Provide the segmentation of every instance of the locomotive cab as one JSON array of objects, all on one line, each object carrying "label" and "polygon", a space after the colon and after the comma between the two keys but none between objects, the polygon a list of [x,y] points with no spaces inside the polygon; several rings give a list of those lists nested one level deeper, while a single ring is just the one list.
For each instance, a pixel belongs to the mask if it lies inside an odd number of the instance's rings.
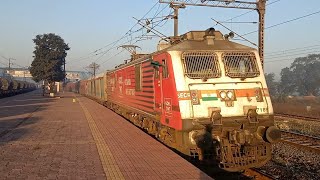
[{"label": "locomotive cab", "polygon": [[[257,50],[234,42],[231,42],[218,31],[211,29],[207,31],[192,31],[180,36],[180,42],[170,46],[162,44],[157,48],[162,51],[167,55],[160,57],[155,57],[155,59],[165,59],[157,61],[161,64],[160,73],[171,72],[172,81],[167,80],[163,77],[160,81],[163,88],[161,94],[164,106],[164,116],[161,122],[170,126],[183,132],[183,142],[187,142],[189,148],[186,150],[189,155],[196,156],[200,159],[205,159],[214,156],[219,163],[221,168],[230,171],[240,171],[248,168],[262,166],[271,158],[271,144],[280,139],[280,131],[273,126],[273,110],[268,90],[259,56]],[[175,99],[179,108],[179,114],[173,111]],[[169,85],[173,85],[176,94],[170,93]],[[181,119],[181,123],[174,123],[176,119]],[[173,107],[167,107],[166,104],[171,104]]]}]

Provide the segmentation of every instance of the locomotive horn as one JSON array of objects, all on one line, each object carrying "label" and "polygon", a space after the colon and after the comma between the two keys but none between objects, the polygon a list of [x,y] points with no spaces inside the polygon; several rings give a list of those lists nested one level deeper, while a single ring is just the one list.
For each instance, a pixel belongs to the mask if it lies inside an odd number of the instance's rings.
[{"label": "locomotive horn", "polygon": [[230,32],[228,36],[228,37],[232,39],[233,37],[234,39],[234,33],[232,32]]},{"label": "locomotive horn", "polygon": [[226,40],[234,38],[234,33],[232,32],[228,33],[230,34],[225,34],[224,37]]}]

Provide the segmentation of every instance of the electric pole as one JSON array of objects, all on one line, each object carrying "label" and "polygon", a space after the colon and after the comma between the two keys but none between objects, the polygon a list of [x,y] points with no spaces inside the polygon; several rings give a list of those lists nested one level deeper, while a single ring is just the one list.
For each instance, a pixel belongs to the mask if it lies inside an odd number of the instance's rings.
[{"label": "electric pole", "polygon": [[8,69],[10,75],[11,65],[14,63],[11,63],[11,60],[16,60],[12,58],[10,58],[9,57],[8,62],[9,60]]},{"label": "electric pole", "polygon": [[[94,62],[92,63],[87,67],[90,69],[92,69],[93,73],[92,72],[93,78],[94,80],[96,75],[96,70],[101,66],[99,65]],[[94,90],[94,94],[96,94],[96,92],[95,79],[93,82]]]},{"label": "electric pole", "polygon": [[174,35],[175,39],[179,34],[178,33],[178,17],[179,13],[178,13],[180,8],[185,8],[185,5],[181,4],[177,5],[175,5],[172,3],[171,2],[170,6],[174,11],[174,17],[173,15],[174,21]]},{"label": "electric pole", "polygon": [[65,67],[66,63],[65,57],[63,58],[64,66],[64,73],[63,86],[62,84],[63,90],[63,94],[65,90],[65,84],[66,86],[65,82],[66,84],[66,65]]},{"label": "electric pole", "polygon": [[178,35],[176,34],[178,30],[178,20],[177,16],[178,12],[176,9],[180,6],[184,7],[188,5],[193,6],[199,6],[216,7],[229,8],[242,9],[255,10],[258,12],[259,16],[259,32],[258,36],[259,40],[259,53],[262,65],[263,65],[264,61],[264,28],[265,18],[264,20],[265,14],[266,0],[256,0],[256,2],[255,2],[248,0],[195,0],[159,0],[160,3],[163,3],[170,4],[170,7],[174,9],[175,16],[175,20],[174,24],[175,28],[175,32],[174,36]]}]

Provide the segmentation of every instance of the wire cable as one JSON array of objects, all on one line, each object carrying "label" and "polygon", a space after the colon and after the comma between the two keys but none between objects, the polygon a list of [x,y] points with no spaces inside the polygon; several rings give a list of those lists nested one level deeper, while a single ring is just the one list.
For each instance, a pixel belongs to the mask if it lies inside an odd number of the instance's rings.
[{"label": "wire cable", "polygon": [[[112,46],[128,36],[130,36],[130,34],[133,29],[138,23],[137,21],[121,38],[106,45],[88,54],[88,55],[97,53],[97,52],[102,50],[103,49],[112,45]],[[156,7],[156,6],[159,2],[157,1],[149,10],[141,19],[145,18],[152,10],[152,9]],[[82,57],[70,60],[71,61],[73,61],[84,58],[84,56],[82,56]],[[88,56],[90,57],[85,56],[85,59],[89,59],[88,58],[96,56],[97,55],[92,55],[94,56]]]},{"label": "wire cable", "polygon": [[[272,28],[285,24],[298,20],[314,15],[320,13],[320,11],[316,11],[318,12],[315,12],[299,17],[289,20],[276,24],[266,27],[265,30],[268,29]],[[259,31],[257,30],[241,35],[244,36],[254,33]]]},{"label": "wire cable", "polygon": [[[254,12],[256,10],[251,10],[246,12],[231,18],[227,20],[224,21],[230,21],[234,19],[238,18],[247,14]],[[267,6],[275,3],[280,1],[282,0],[277,0],[273,1],[265,5]],[[214,27],[218,25],[217,23]]]},{"label": "wire cable", "polygon": [[307,49],[320,46],[320,44],[316,44],[318,45],[304,46],[306,47],[295,48],[282,50],[276,51],[272,51],[264,54],[272,54],[272,55],[276,54],[285,53],[298,50],[303,49]]}]

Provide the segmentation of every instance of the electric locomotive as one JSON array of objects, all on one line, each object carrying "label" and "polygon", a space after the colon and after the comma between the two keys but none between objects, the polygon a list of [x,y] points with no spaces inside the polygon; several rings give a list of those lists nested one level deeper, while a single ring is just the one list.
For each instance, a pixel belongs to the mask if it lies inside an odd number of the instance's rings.
[{"label": "electric locomotive", "polygon": [[180,36],[169,43],[160,43],[156,52],[146,55],[133,54],[131,60],[105,73],[98,78],[80,82],[80,93],[95,97],[106,106],[157,137],[162,142],[186,155],[203,160],[217,162],[222,169],[229,171],[239,171],[249,168],[262,166],[271,159],[271,145],[280,139],[280,131],[274,126],[272,105],[259,56],[257,50],[231,41],[220,32],[213,29],[209,29],[205,31],[192,31]]}]

